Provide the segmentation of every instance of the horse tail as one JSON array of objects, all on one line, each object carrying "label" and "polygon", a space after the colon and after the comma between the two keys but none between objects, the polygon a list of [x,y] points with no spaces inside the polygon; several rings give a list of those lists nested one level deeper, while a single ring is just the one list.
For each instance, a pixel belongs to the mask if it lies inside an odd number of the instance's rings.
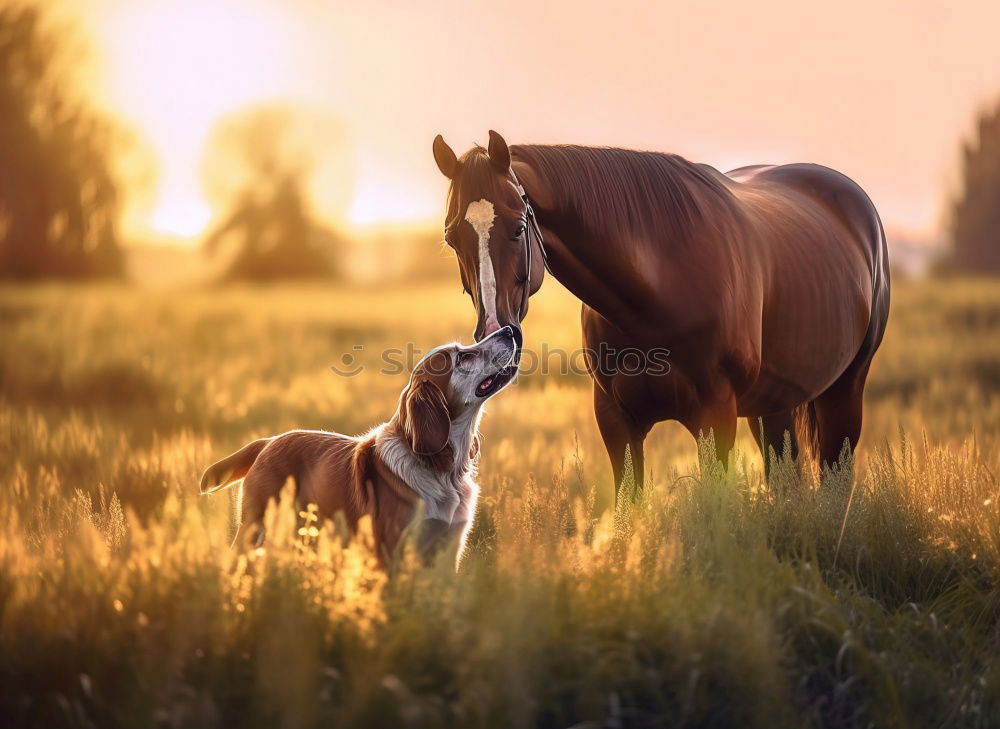
[{"label": "horse tail", "polygon": [[891,281],[888,260],[887,241],[881,219],[873,205],[871,205],[871,212],[874,219],[875,228],[871,243],[873,252],[872,283],[872,298],[869,324],[862,346],[853,364],[869,362],[880,345],[886,329],[889,314]]},{"label": "horse tail", "polygon": [[818,461],[820,457],[820,426],[814,402],[808,401],[793,409],[793,419],[795,424],[796,438],[801,454],[813,461]]},{"label": "horse tail", "polygon": [[272,438],[264,438],[252,442],[225,458],[211,465],[203,474],[200,484],[200,493],[205,494],[211,493],[221,489],[240,479],[245,477],[263,449],[271,442]]}]

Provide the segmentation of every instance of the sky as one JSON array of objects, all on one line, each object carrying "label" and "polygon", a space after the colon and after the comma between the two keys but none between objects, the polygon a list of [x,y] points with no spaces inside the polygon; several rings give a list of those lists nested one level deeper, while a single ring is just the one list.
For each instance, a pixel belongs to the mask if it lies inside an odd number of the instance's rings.
[{"label": "sky", "polygon": [[137,220],[138,231],[194,238],[210,223],[213,212],[200,187],[199,168],[206,141],[221,116],[256,104],[281,101],[320,111],[342,122],[345,135],[338,142],[353,177],[353,195],[327,213],[353,227],[437,220],[442,214],[446,184],[433,163],[431,141],[438,132],[460,153],[496,129],[511,143],[577,143],[669,151],[725,169],[751,163],[817,162],[842,170],[867,189],[889,227],[929,235],[941,227],[946,197],[956,187],[959,141],[972,130],[974,113],[1000,97],[1000,3],[903,0],[825,3],[790,0],[755,2],[533,2],[529,0],[466,2],[363,0],[62,0],[81,22],[97,59],[91,88],[98,99],[131,126],[154,155],[159,176],[151,205]]}]

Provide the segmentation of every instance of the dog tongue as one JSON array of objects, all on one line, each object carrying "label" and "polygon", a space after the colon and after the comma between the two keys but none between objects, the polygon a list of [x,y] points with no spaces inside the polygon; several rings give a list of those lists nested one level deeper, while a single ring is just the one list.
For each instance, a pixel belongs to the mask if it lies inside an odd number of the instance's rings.
[{"label": "dog tongue", "polygon": [[493,376],[487,378],[487,379],[480,383],[479,388],[481,390],[485,390],[491,385],[493,381]]}]

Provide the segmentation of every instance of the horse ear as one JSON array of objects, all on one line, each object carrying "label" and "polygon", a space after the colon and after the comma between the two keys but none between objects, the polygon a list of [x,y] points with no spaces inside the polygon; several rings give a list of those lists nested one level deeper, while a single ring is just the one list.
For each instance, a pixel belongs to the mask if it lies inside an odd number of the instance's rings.
[{"label": "horse ear", "polygon": [[511,163],[511,158],[509,149],[507,144],[501,135],[493,130],[489,130],[489,135],[488,152],[491,162],[496,170],[502,174],[506,175],[510,169]]},{"label": "horse ear", "polygon": [[459,163],[454,152],[444,140],[442,135],[438,134],[435,138],[433,144],[433,152],[436,163],[443,175],[449,179],[454,179],[459,167]]},{"label": "horse ear", "polygon": [[446,399],[440,388],[430,381],[424,380],[415,383],[409,387],[405,397],[404,408],[405,412],[404,431],[414,453],[426,456],[437,454],[447,446],[450,433],[450,416]]}]

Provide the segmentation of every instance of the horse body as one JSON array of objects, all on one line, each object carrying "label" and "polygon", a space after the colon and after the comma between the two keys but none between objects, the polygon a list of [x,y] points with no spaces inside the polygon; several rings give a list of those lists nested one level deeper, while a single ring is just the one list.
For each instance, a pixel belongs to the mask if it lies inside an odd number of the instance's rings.
[{"label": "horse body", "polygon": [[[739,414],[754,417],[789,409],[824,393],[847,368],[859,353],[871,319],[879,248],[884,245],[876,214],[867,197],[853,182],[833,170],[813,165],[788,165],[759,171],[731,185],[755,233],[750,239],[758,266],[751,274],[762,279],[760,330],[761,358],[759,375],[751,388],[739,398]],[[863,231],[851,223],[860,209],[867,207],[876,225]]]},{"label": "horse body", "polygon": [[[884,331],[888,310],[888,278],[884,237],[876,210],[861,188],[843,174],[815,165],[756,166],[725,174],[671,155],[623,150],[572,147],[511,146],[506,159],[533,204],[551,272],[581,300],[584,347],[601,354],[669,350],[669,371],[636,372],[592,361],[595,412],[619,485],[629,448],[637,481],[643,480],[643,440],[655,422],[678,419],[694,436],[713,430],[718,456],[725,460],[734,443],[737,417],[746,417],[766,459],[768,445],[780,450],[785,431],[790,431],[796,452],[796,420],[823,462],[834,462],[846,440],[853,449],[860,433],[862,392],[869,365]],[[499,304],[512,299],[516,281],[498,282]],[[464,179],[465,198],[488,193]],[[453,182],[452,206],[468,204]],[[508,318],[525,314],[507,305]]]}]

